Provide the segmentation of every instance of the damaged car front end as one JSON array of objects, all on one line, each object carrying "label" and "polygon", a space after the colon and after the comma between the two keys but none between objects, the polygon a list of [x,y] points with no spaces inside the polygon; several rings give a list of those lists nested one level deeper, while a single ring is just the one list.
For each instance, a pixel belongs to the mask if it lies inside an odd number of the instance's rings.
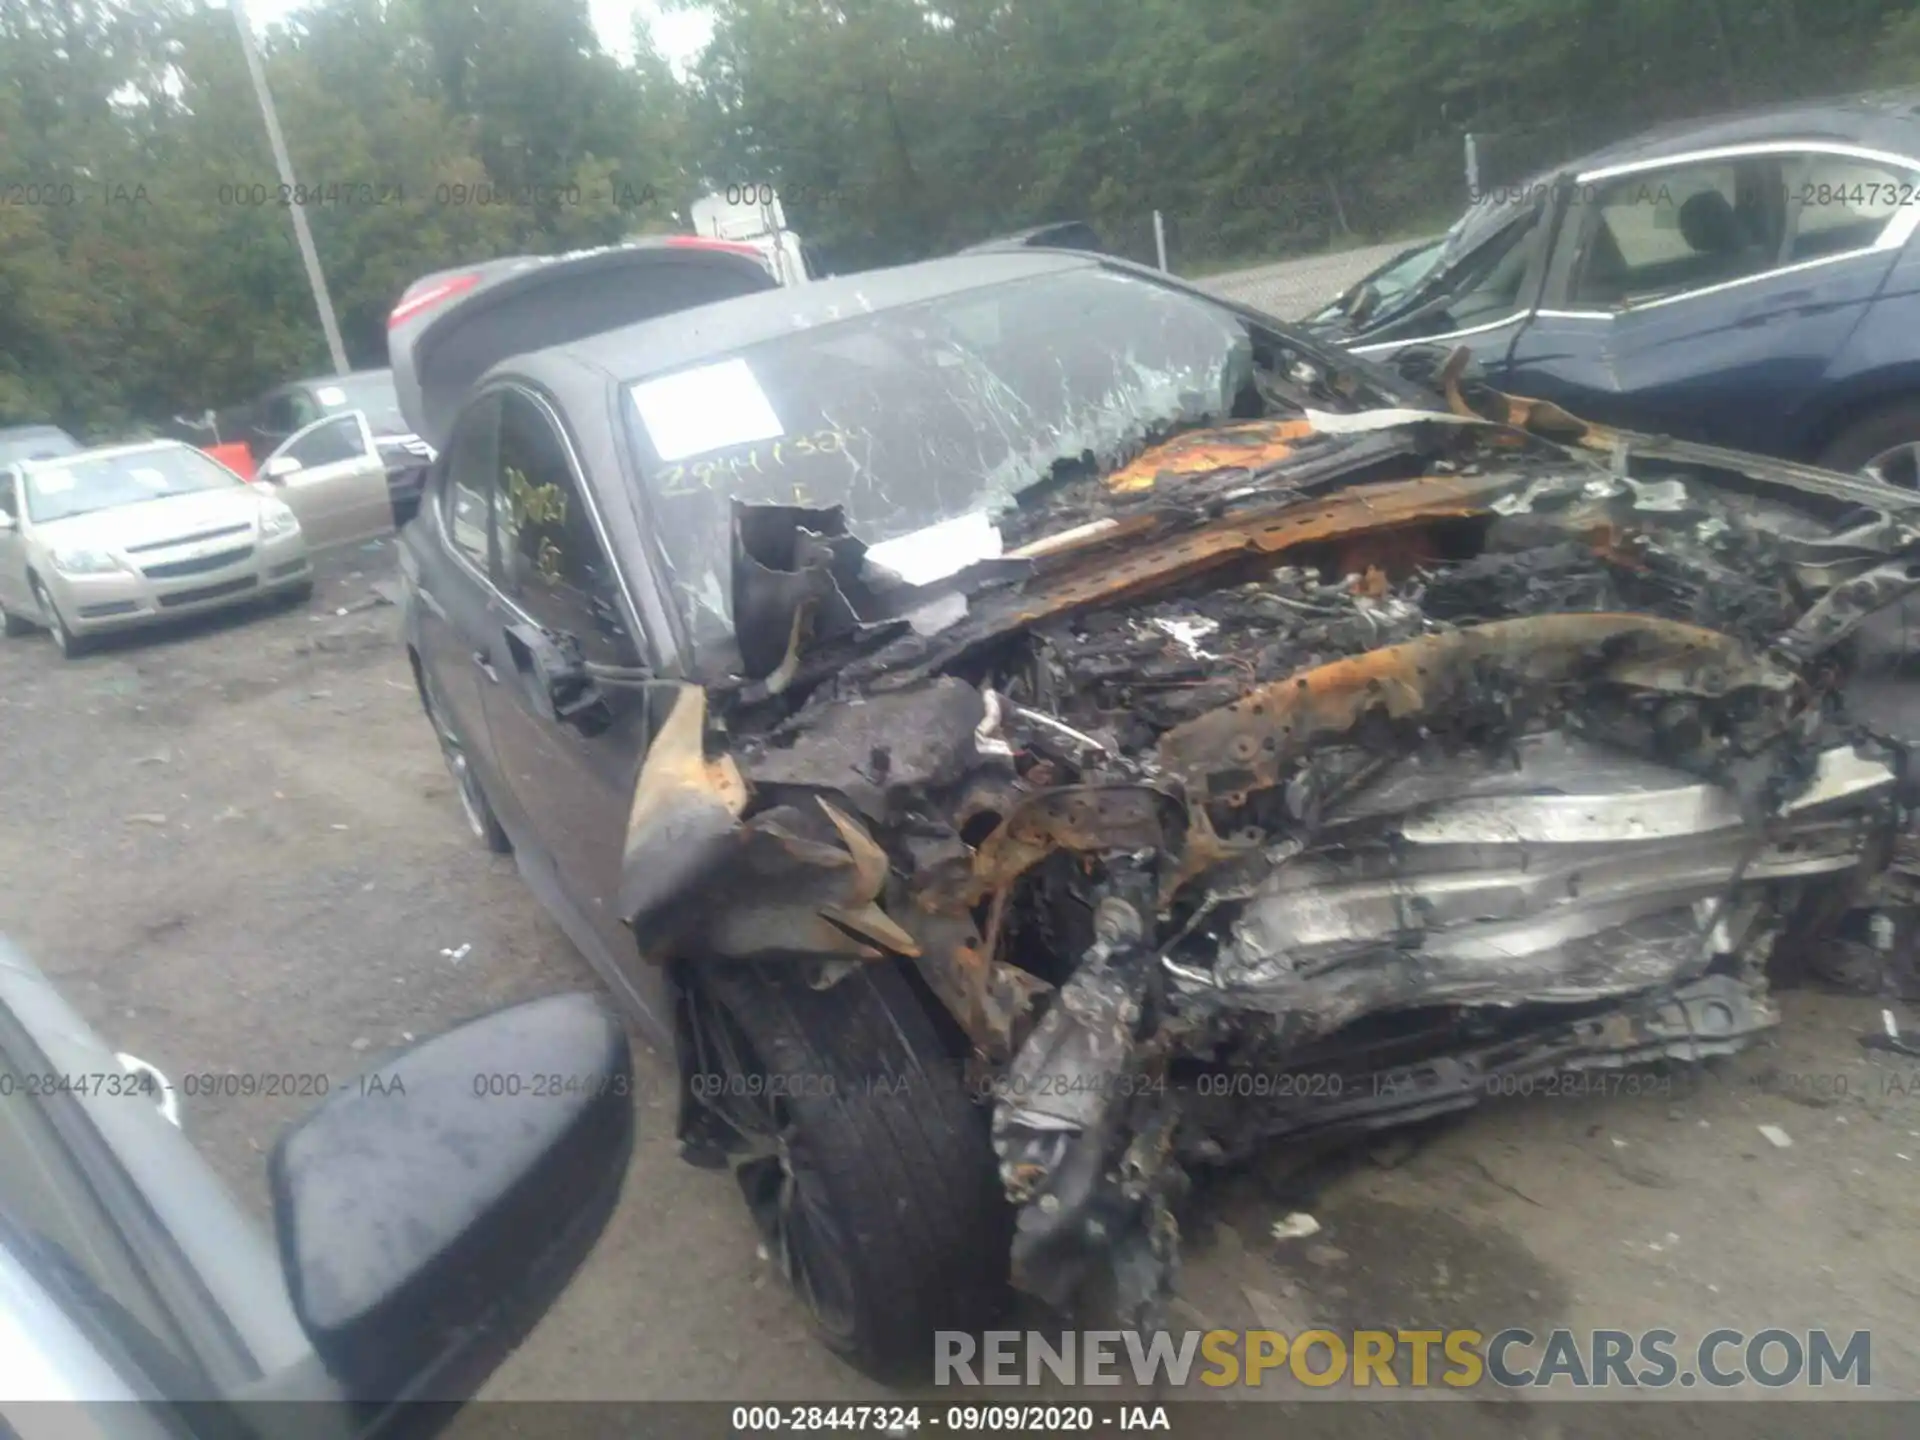
[{"label": "damaged car front end", "polygon": [[1903,747],[1848,717],[1851,629],[1920,583],[1920,533],[1909,497],[1868,484],[1739,457],[1739,470],[1636,454],[1636,439],[1497,395],[1460,396],[1451,411],[1320,412],[1185,431],[1001,521],[991,554],[947,540],[952,575],[901,589],[835,509],[732,505],[734,611],[749,664],[736,683],[685,693],[643,771],[629,835],[627,913],[674,951],[727,959],[807,958],[823,986],[856,965],[907,962],[951,1015],[990,1082],[993,1147],[1017,1216],[1015,1280],[1056,1303],[1109,1273],[1134,1317],[1151,1316],[1172,1280],[1185,1173],[1309,1131],[1387,1126],[1470,1106],[1513,1078],[1701,1059],[1736,1051],[1777,1022],[1768,976],[1864,900],[1902,825]]},{"label": "damaged car front end", "polygon": [[[600,549],[570,580],[563,483],[533,508],[511,472],[491,522],[474,502],[470,557],[507,526],[531,566],[571,585],[556,620],[423,648],[422,674],[456,720],[469,651],[532,656],[542,747],[519,766],[456,766],[483,801],[508,789],[502,837],[585,934],[597,917],[623,928],[600,964],[617,990],[653,976],[673,1005],[688,1158],[732,1164],[774,1259],[840,1354],[877,1373],[927,1357],[927,1332],[985,1323],[1007,1278],[1055,1304],[1109,1291],[1131,1322],[1152,1325],[1176,1277],[1182,1196],[1194,1174],[1300,1135],[1379,1128],[1464,1109],[1532,1078],[1696,1061],[1738,1050],[1777,1023],[1772,987],[1915,931],[1907,874],[1900,610],[1920,581],[1920,497],[1869,480],[1603,428],[1470,382],[1458,357],[1429,389],[1124,261],[1026,250],[976,254],[732,300],[499,364],[478,391],[524,385],[567,426]],[[451,596],[475,568],[420,531],[421,585]],[[618,855],[589,826],[596,785],[608,791]],[[592,755],[567,792],[535,767]]]}]

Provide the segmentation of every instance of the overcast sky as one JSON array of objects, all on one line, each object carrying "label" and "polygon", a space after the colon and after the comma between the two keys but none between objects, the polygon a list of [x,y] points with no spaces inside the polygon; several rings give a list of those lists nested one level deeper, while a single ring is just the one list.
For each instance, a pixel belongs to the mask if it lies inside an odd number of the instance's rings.
[{"label": "overcast sky", "polygon": [[[630,58],[635,17],[646,16],[657,49],[680,70],[706,42],[711,30],[711,21],[704,12],[675,11],[663,14],[656,0],[589,0],[589,8],[601,42],[609,51],[623,58]],[[312,0],[242,0],[255,28],[280,19],[303,7]]]}]

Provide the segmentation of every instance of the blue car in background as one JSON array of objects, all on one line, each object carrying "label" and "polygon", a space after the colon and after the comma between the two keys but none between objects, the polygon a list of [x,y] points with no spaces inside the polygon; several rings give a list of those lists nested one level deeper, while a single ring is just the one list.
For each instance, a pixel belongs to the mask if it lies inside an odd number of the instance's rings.
[{"label": "blue car in background", "polygon": [[1374,359],[1391,361],[1412,346],[1469,347],[1496,389],[1557,402],[1588,419],[1852,470],[1910,487],[1920,481],[1920,159],[1920,96],[1910,94],[1774,109],[1664,127],[1518,185],[1487,189],[1444,237],[1407,249],[1310,319],[1311,328]]}]

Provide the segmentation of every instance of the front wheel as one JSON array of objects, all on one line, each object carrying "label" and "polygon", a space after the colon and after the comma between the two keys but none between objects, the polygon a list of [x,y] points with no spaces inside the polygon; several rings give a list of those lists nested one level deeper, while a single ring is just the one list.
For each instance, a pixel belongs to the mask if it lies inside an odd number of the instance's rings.
[{"label": "front wheel", "polygon": [[88,641],[70,631],[57,606],[38,577],[34,577],[31,586],[33,595],[41,613],[42,621],[63,658],[72,659],[84,654],[88,646]]},{"label": "front wheel", "polygon": [[1851,473],[1862,473],[1887,484],[1920,491],[1920,398],[1894,402],[1867,414],[1847,426],[1822,452],[1819,463],[1828,468]]},{"label": "front wheel", "polygon": [[493,854],[509,854],[512,849],[511,841],[492,808],[474,771],[463,739],[453,727],[449,715],[424,667],[416,670],[424,711],[434,731],[456,790],[463,814],[474,835]]},{"label": "front wheel", "polygon": [[742,1139],[747,1154],[734,1172],[769,1254],[802,1301],[822,1342],[857,1369],[885,1381],[926,1373],[932,1365],[936,1330],[980,1331],[1007,1301],[1012,1212],[1000,1187],[986,1115],[968,1094],[958,1067],[946,1054],[916,993],[890,962],[869,962],[826,989],[811,988],[793,966],[710,963],[698,967],[688,993],[689,1082],[695,1096]]}]

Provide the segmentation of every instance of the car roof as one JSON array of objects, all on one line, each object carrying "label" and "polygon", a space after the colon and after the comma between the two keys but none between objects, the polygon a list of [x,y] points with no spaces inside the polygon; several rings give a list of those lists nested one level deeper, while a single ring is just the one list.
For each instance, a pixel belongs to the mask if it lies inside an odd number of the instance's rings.
[{"label": "car roof", "polygon": [[87,448],[61,456],[13,462],[18,466],[30,470],[40,468],[60,469],[78,462],[115,458],[167,450],[182,450],[205,454],[196,447],[181,441],[163,438],[149,441],[133,442]]},{"label": "car roof", "polygon": [[1768,142],[1825,141],[1844,143],[1920,158],[1920,90],[1907,90],[1831,100],[1779,104],[1657,126],[1556,168],[1556,172],[1583,172],[1710,149]]},{"label": "car roof", "polygon": [[709,303],[693,309],[602,332],[501,363],[502,371],[551,358],[587,365],[618,380],[667,371],[782,335],[983,287],[1047,275],[1104,268],[1100,257],[1088,253],[1011,247],[1003,251],[968,252],[907,265],[830,278]]},{"label": "car roof", "polygon": [[317,387],[327,385],[336,385],[344,381],[392,380],[392,370],[386,367],[354,370],[345,374],[328,374],[293,380],[276,387],[268,394],[286,390]]},{"label": "car roof", "polygon": [[432,445],[443,446],[455,415],[470,389],[498,364],[645,316],[675,315],[749,291],[776,291],[780,288],[763,255],[751,245],[686,236],[651,237],[552,256],[512,256],[423,277],[407,287],[388,319],[388,346],[401,411],[418,435]]},{"label": "car roof", "polygon": [[962,254],[1003,246],[1028,246],[1091,250],[1103,250],[1105,245],[1090,222],[1079,219],[1068,219],[1028,227],[963,247]]}]

